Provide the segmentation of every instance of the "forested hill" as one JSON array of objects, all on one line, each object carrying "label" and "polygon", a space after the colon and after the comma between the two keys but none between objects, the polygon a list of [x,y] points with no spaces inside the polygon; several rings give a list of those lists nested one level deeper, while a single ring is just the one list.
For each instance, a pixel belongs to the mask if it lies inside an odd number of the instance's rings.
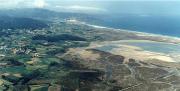
[{"label": "forested hill", "polygon": [[64,19],[73,18],[83,21],[90,22],[94,22],[99,21],[99,16],[95,15],[86,14],[82,13],[64,12],[60,12],[52,11],[47,9],[31,8],[23,8],[25,9],[20,9],[4,10],[0,10],[0,15],[2,15],[14,17],[18,17],[23,18],[21,17],[34,19],[38,20],[47,21],[52,21],[54,19],[62,19],[60,20]]},{"label": "forested hill", "polygon": [[39,29],[44,28],[49,26],[45,23],[41,21],[28,18],[22,18],[12,17],[0,15],[0,30],[5,29]]}]

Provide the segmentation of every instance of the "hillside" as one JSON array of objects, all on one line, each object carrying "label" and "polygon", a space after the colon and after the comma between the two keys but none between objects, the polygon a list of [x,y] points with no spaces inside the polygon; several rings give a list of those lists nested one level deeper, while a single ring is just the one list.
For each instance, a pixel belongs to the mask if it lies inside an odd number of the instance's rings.
[{"label": "hillside", "polygon": [[14,17],[20,17],[29,18],[42,20],[51,21],[54,19],[62,19],[75,18],[79,20],[86,21],[91,21],[89,20],[93,21],[91,20],[95,21],[99,21],[98,17],[96,15],[92,15],[79,13],[63,12],[58,12],[45,9],[35,8],[23,8],[25,9],[20,9],[4,10],[0,10],[0,15],[4,15]]},{"label": "hillside", "polygon": [[4,16],[0,16],[0,27],[1,31],[3,29],[39,29],[48,27],[49,26],[45,23],[41,21],[28,18],[20,18],[14,17]]}]

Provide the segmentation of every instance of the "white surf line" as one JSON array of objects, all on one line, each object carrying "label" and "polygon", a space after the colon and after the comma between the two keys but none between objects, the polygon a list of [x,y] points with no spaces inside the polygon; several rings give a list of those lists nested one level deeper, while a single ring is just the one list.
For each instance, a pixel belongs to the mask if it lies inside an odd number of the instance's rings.
[{"label": "white surf line", "polygon": [[89,24],[85,22],[80,23],[91,27],[103,29],[107,29],[116,30],[128,32],[137,34],[139,36],[148,36],[159,37],[168,38],[169,39],[170,38],[175,40],[179,40],[180,42],[180,37],[170,36],[161,34],[157,34],[144,32],[135,31],[124,29],[119,29],[113,28],[102,26],[97,25]]},{"label": "white surf line", "polygon": [[80,24],[88,26],[95,28],[104,29],[108,29],[116,31],[122,31],[136,34],[137,36],[141,36],[156,37],[160,37],[165,40],[171,40],[173,45],[174,43],[175,45],[176,41],[179,41],[180,43],[180,37],[171,36],[159,34],[150,33],[144,32],[135,31],[124,29],[120,29],[108,27],[96,25],[90,24],[86,22],[84,22],[74,19],[69,19],[71,20],[66,20],[66,22],[75,23],[76,24]]},{"label": "white surf line", "polygon": [[90,26],[95,28],[99,28],[104,29],[102,28],[109,29],[116,30],[128,32],[139,34],[139,36],[155,36],[159,37],[157,36],[163,37],[176,39],[180,40],[180,38],[178,37],[165,35],[161,34],[157,34],[144,32],[135,31],[124,29],[119,29],[113,28],[102,26],[94,25],[86,23],[84,23],[85,25]]}]

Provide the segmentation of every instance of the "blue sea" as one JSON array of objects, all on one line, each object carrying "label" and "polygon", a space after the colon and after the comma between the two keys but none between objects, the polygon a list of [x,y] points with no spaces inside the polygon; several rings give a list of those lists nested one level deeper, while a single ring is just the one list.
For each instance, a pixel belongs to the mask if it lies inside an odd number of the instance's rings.
[{"label": "blue sea", "polygon": [[99,23],[100,25],[109,27],[113,28],[124,29],[135,31],[151,33],[164,35],[180,37],[180,16],[166,15],[136,15],[120,14],[118,15],[102,17],[103,22]]}]

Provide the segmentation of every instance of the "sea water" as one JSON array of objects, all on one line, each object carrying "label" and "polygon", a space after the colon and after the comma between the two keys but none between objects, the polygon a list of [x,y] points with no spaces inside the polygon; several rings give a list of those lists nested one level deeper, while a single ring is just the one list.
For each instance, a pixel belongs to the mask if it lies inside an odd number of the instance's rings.
[{"label": "sea water", "polygon": [[150,33],[158,34],[172,36],[180,37],[180,17],[178,16],[159,15],[151,15],[147,16],[135,15],[126,15],[122,14],[124,15],[117,15],[116,17],[112,17],[110,16],[105,18],[103,22],[99,22],[98,25],[114,28],[121,29],[125,29],[133,31],[145,32]]}]

